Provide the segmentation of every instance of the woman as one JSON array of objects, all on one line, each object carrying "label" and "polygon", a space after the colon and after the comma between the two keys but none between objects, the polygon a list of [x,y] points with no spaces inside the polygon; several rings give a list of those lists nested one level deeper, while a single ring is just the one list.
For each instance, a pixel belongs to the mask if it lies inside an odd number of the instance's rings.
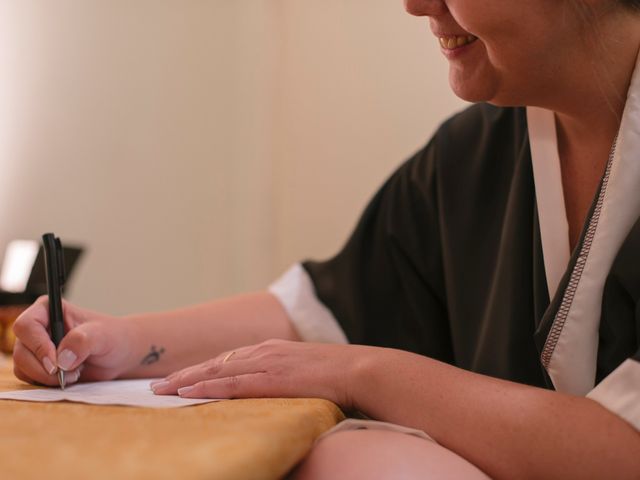
[{"label": "woman", "polygon": [[15,374],[23,380],[55,385],[57,368],[66,369],[68,381],[171,375],[152,386],[156,394],[177,394],[187,397],[323,397],[375,419],[416,429],[407,435],[398,427],[373,425],[370,430],[339,430],[320,441],[297,472],[307,478],[392,478],[437,475],[458,478],[637,478],[640,474],[640,168],[640,68],[636,68],[640,43],[640,0],[404,0],[409,13],[429,18],[431,28],[450,64],[450,85],[461,98],[479,103],[444,124],[428,145],[396,172],[373,199],[344,250],[328,262],[297,265],[266,291],[172,312],[116,319],[65,304],[69,332],[56,352],[47,335],[46,299],[37,302],[16,322]]}]

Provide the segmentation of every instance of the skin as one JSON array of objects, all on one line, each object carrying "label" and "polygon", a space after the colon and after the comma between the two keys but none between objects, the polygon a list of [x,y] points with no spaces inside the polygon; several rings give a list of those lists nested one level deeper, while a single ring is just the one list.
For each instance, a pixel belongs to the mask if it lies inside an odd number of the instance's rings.
[{"label": "skin", "polygon": [[[70,373],[66,379],[69,384],[79,381],[98,381],[119,378],[142,378],[159,377],[210,358],[212,352],[218,352],[274,338],[295,340],[299,338],[280,303],[269,293],[257,292],[168,312],[137,315],[118,318],[91,311],[63,301],[63,313],[67,333],[57,349],[50,340],[48,330],[48,300],[46,296],[41,297],[16,320],[14,327],[16,338],[13,355],[15,376],[22,380],[56,387],[58,383],[56,374],[58,366]],[[143,362],[153,347],[164,350],[157,362],[147,364]],[[71,357],[64,351],[73,352],[71,363],[64,363],[62,359]],[[217,330],[218,335],[203,335],[203,333]],[[49,371],[46,365],[54,365]]]},{"label": "skin", "polygon": [[[15,374],[23,380],[56,386],[55,364],[69,371],[71,381],[169,375],[152,386],[156,394],[224,398],[265,397],[320,397],[334,401],[347,411],[358,410],[371,417],[425,430],[440,444],[403,440],[393,433],[346,432],[323,439],[297,472],[307,478],[337,478],[340,454],[348,448],[349,458],[363,458],[358,473],[364,478],[386,478],[383,468],[374,461],[381,451],[392,451],[408,470],[407,477],[426,476],[425,458],[435,455],[431,465],[450,455],[452,468],[468,468],[466,478],[523,478],[637,478],[640,471],[640,433],[594,401],[478,375],[412,353],[366,346],[309,344],[292,341],[298,339],[284,310],[274,297],[264,291],[173,312],[114,318],[65,304],[65,317],[70,331],[56,352],[48,337],[46,299],[41,299],[16,321]],[[405,0],[408,12],[427,18],[435,35],[473,35],[478,38],[463,55],[449,55],[451,86],[455,93],[464,99],[504,105],[535,105],[555,111],[571,243],[575,243],[620,122],[626,92],[640,44],[640,16],[617,7],[611,0],[581,0],[593,15],[588,26],[566,0]],[[153,346],[164,349],[157,362],[141,364]],[[75,359],[63,366],[64,350],[74,351]],[[47,372],[45,358],[55,367]]]},{"label": "skin", "polygon": [[[467,54],[449,61],[449,80],[452,90],[461,98],[475,102],[482,101],[502,106],[531,105],[555,111],[571,248],[576,244],[618,130],[626,95],[640,44],[640,14],[622,8],[616,0],[578,0],[577,4],[567,0],[473,0],[405,0],[406,9],[415,16],[428,16],[432,32],[436,35],[474,35],[479,38]],[[575,10],[580,3],[587,7],[586,14]]]}]

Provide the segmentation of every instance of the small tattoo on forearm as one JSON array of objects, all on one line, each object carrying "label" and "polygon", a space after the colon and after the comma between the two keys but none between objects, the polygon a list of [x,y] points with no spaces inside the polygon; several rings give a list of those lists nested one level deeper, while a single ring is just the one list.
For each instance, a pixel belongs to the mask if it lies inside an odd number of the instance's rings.
[{"label": "small tattoo on forearm", "polygon": [[155,345],[151,345],[151,351],[141,360],[141,365],[150,365],[159,361],[162,354],[165,353],[165,349],[161,347],[158,350]]}]

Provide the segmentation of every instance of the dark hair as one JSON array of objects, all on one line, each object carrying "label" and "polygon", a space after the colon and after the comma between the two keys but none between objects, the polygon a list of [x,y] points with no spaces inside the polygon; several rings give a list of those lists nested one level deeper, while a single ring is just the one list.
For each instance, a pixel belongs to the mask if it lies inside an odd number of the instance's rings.
[{"label": "dark hair", "polygon": [[640,11],[640,0],[621,0],[622,3],[627,7]]}]

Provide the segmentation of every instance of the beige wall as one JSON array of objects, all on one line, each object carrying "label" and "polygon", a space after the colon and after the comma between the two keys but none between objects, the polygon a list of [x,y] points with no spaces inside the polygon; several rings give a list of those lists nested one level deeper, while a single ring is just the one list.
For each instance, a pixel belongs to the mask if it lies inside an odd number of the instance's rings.
[{"label": "beige wall", "polygon": [[172,0],[0,0],[0,249],[12,238],[34,238],[51,229],[65,239],[90,246],[72,287],[71,299],[88,307],[115,313],[168,308],[262,286],[290,263],[305,256],[325,256],[338,249],[366,201],[385,176],[428,137],[438,122],[461,105],[446,88],[446,67],[424,22],[403,14],[400,0]]},{"label": "beige wall", "polygon": [[428,21],[410,16],[404,12],[401,0],[323,0],[321,8],[313,1],[283,0],[283,16],[280,30],[281,52],[278,86],[281,98],[278,104],[278,124],[280,128],[275,156],[276,164],[275,182],[277,226],[276,256],[278,268],[283,268],[291,262],[308,256],[323,258],[333,254],[344,242],[362,210],[379,185],[405,159],[426,142],[437,125],[463,104],[448,90],[447,66],[428,27]]}]

